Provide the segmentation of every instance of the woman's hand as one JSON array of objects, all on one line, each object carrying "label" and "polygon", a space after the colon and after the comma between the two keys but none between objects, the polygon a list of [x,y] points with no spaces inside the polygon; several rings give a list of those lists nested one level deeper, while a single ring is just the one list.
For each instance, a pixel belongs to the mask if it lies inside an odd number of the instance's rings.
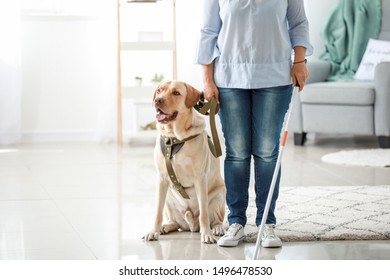
[{"label": "woman's hand", "polygon": [[293,86],[299,86],[299,92],[300,90],[301,92],[305,85],[307,77],[309,76],[309,72],[306,65],[306,58],[305,60],[306,52],[306,48],[302,46],[297,46],[295,47],[294,48],[294,60],[291,73],[292,78]]},{"label": "woman's hand", "polygon": [[204,83],[204,90],[203,88],[205,99],[209,101],[213,98],[214,96],[219,104],[219,92],[217,87],[214,82],[210,82],[208,83]]},{"label": "woman's hand", "polygon": [[305,62],[300,62],[302,63],[297,63],[293,64],[292,69],[292,79],[293,85],[294,87],[299,85],[299,92],[300,90],[301,92],[304,87],[307,79],[309,75],[309,71],[308,70]]},{"label": "woman's hand", "polygon": [[213,76],[214,76],[214,60],[213,62],[207,65],[202,65],[201,69],[202,69],[203,84],[204,88],[203,90],[204,92],[205,99],[209,101],[213,98],[214,96],[219,104],[219,92],[217,87],[215,84]]}]

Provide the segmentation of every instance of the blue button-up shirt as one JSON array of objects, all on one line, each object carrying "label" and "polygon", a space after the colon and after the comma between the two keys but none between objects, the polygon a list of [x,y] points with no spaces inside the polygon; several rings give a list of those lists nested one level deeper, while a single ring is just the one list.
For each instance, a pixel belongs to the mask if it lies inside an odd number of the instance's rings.
[{"label": "blue button-up shirt", "polygon": [[313,49],[309,41],[309,29],[304,7],[303,0],[204,0],[202,25],[195,57],[195,64],[210,64],[214,59],[214,79],[217,87],[234,88],[260,88],[286,85],[291,84],[291,59],[292,51],[295,46],[302,46],[306,48],[306,55],[312,55]]}]

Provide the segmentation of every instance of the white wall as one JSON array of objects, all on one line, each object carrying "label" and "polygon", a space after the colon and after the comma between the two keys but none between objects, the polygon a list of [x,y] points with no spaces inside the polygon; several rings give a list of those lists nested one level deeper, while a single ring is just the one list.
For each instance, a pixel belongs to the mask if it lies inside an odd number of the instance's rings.
[{"label": "white wall", "polygon": [[[106,99],[109,94],[114,99],[116,95],[116,27],[115,22],[116,6],[114,1],[99,1],[88,9],[81,10],[76,7],[88,4],[90,0],[82,0],[73,4],[74,10],[69,9],[63,1],[51,1],[54,6],[48,5],[37,10],[24,11],[22,19],[22,135],[23,141],[72,139],[77,140],[92,140],[101,125],[107,125],[99,122],[102,113],[100,104],[108,104]],[[31,8],[39,2],[30,1]]]},{"label": "white wall", "polygon": [[194,64],[195,50],[200,28],[201,12],[201,5],[202,1],[198,0],[177,0],[177,42],[178,70],[178,79],[181,80],[186,81],[201,90],[202,90],[202,84],[200,66]]},{"label": "white wall", "polygon": [[318,58],[324,51],[323,40],[321,39],[320,32],[330,12],[332,11],[339,0],[305,0],[305,8],[307,16],[309,21],[310,35],[311,42],[314,48],[314,52],[311,58],[312,59]]}]

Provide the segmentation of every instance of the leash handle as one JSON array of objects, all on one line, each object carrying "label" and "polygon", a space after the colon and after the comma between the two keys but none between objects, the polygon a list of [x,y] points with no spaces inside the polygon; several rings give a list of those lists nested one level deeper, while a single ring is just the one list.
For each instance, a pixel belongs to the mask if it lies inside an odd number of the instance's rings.
[{"label": "leash handle", "polygon": [[198,102],[194,107],[198,112],[204,115],[209,115],[209,113],[208,111],[210,110],[211,106],[216,107],[216,114],[219,110],[219,105],[214,96],[212,98],[210,101],[205,100],[204,93],[201,93],[200,97]]},{"label": "leash handle", "polygon": [[216,158],[222,155],[222,152],[218,135],[215,122],[215,115],[218,113],[219,109],[219,105],[215,97],[211,97],[213,98],[208,102],[205,101],[204,95],[203,92],[200,96],[200,100],[199,101],[194,107],[199,113],[205,115],[209,115],[210,117],[210,127],[212,136],[212,140],[209,139],[209,145],[211,152]]}]

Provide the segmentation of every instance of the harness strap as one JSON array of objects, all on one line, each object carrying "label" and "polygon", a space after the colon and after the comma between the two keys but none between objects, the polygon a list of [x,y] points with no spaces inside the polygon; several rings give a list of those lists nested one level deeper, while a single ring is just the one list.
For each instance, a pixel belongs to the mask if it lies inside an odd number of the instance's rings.
[{"label": "harness strap", "polygon": [[211,153],[217,158],[218,157],[222,155],[222,153],[218,135],[215,122],[215,116],[219,110],[219,105],[214,96],[209,102],[205,102],[204,96],[203,92],[200,97],[200,101],[194,107],[199,113],[205,115],[209,115],[210,117],[210,126],[212,137],[212,141],[209,137],[209,145]]},{"label": "harness strap", "polygon": [[199,134],[188,137],[182,140],[172,137],[161,136],[160,141],[160,146],[165,159],[165,162],[168,174],[172,184],[171,187],[178,191],[184,199],[191,199],[185,191],[183,186],[178,180],[172,165],[171,159],[182,147],[186,141],[190,140],[198,136]]}]

